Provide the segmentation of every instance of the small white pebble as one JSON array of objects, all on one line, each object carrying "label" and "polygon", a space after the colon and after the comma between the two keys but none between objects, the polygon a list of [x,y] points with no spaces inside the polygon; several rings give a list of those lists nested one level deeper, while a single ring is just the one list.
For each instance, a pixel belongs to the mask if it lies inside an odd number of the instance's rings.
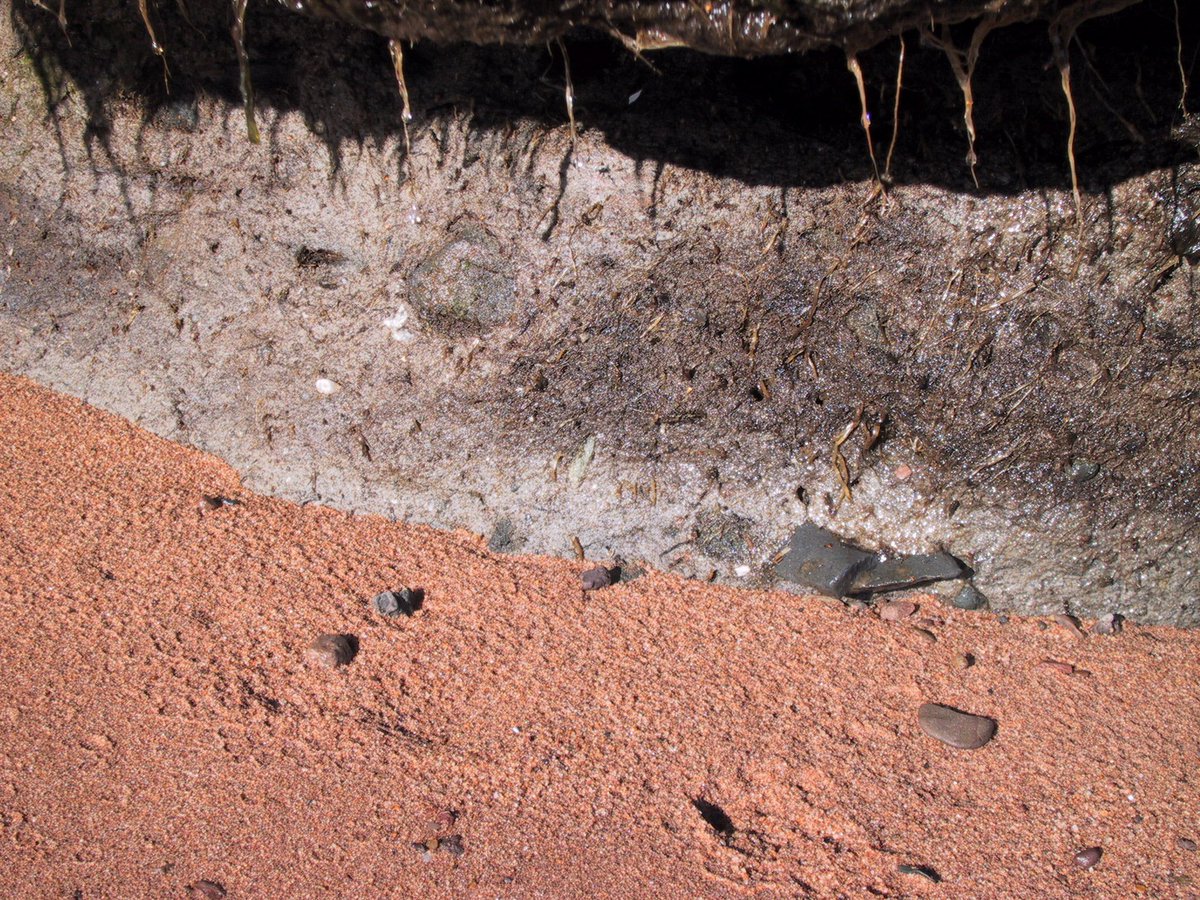
[{"label": "small white pebble", "polygon": [[751,567],[747,565],[740,565],[733,570],[736,577],[743,578],[750,574]]},{"label": "small white pebble", "polygon": [[642,94],[642,90],[638,90],[629,96],[628,101],[628,105],[632,105],[634,103],[639,99]]},{"label": "small white pebble", "polygon": [[318,393],[325,395],[330,395],[337,391],[339,387],[337,383],[327,378],[319,378],[315,383],[315,387]]},{"label": "small white pebble", "polygon": [[399,342],[407,342],[413,338],[413,333],[408,327],[409,320],[410,316],[408,311],[405,307],[401,306],[397,310],[394,316],[383,321],[383,325],[389,330],[393,339]]}]

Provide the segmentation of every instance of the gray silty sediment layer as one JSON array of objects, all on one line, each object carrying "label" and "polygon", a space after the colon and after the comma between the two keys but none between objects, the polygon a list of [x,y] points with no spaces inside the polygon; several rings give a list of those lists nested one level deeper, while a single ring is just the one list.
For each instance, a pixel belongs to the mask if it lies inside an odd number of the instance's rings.
[{"label": "gray silty sediment layer", "polygon": [[[7,256],[0,297],[0,358],[5,366],[228,459],[255,489],[486,534],[499,549],[571,554],[575,537],[592,559],[616,556],[687,574],[771,584],[773,558],[799,522],[813,521],[869,549],[955,555],[993,609],[1197,624],[1198,311],[1188,257],[1196,252],[1196,174],[1189,118],[1179,118],[1174,47],[1138,59],[1095,53],[1107,95],[1082,65],[1077,90],[1086,226],[1080,240],[1063,153],[1066,113],[1056,72],[1045,72],[1045,27],[993,34],[976,76],[980,191],[965,166],[959,95],[942,52],[909,44],[895,180],[885,200],[874,193],[853,83],[840,56],[748,63],[671,52],[653,57],[658,75],[621,49],[600,42],[574,44],[575,105],[583,130],[573,147],[563,118],[561,69],[541,50],[418,47],[406,55],[416,111],[407,159],[387,53],[379,38],[260,9],[249,27],[262,145],[246,142],[224,18],[200,3],[191,11],[198,31],[167,29],[173,93],[162,94],[161,69],[127,10],[95,3],[68,45],[53,18],[22,4],[5,23],[0,194]],[[873,109],[890,111],[896,56],[886,45],[862,57]],[[1079,32],[1091,48],[1145,20],[1134,10]]]}]

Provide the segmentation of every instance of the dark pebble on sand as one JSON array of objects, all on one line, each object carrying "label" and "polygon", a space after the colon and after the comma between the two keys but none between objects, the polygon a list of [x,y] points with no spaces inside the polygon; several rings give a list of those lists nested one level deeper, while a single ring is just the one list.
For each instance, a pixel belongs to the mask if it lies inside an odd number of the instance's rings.
[{"label": "dark pebble on sand", "polygon": [[410,616],[420,607],[421,598],[420,592],[407,588],[397,591],[384,591],[374,597],[372,602],[374,609],[383,616],[391,618],[401,615]]},{"label": "dark pebble on sand", "polygon": [[613,572],[609,569],[603,566],[597,566],[582,573],[581,577],[584,591],[592,591],[607,588],[613,584]]},{"label": "dark pebble on sand", "polygon": [[313,640],[307,649],[305,655],[310,662],[330,668],[334,668],[346,665],[355,657],[355,648],[349,636],[345,635],[323,634]]},{"label": "dark pebble on sand", "polygon": [[897,867],[899,873],[904,874],[921,876],[934,883],[940,883],[942,878],[935,870],[928,866],[918,866],[902,864]]},{"label": "dark pebble on sand", "polygon": [[1081,850],[1075,854],[1074,861],[1077,866],[1084,869],[1090,869],[1098,864],[1103,854],[1102,848],[1097,847],[1092,847]]},{"label": "dark pebble on sand", "polygon": [[976,588],[970,584],[966,584],[960,590],[956,592],[951,602],[955,608],[972,611],[984,609],[987,605],[987,598]]},{"label": "dark pebble on sand", "polygon": [[208,880],[199,880],[189,885],[187,889],[189,898],[193,900],[220,900],[228,895],[225,888],[219,883]]},{"label": "dark pebble on sand", "polygon": [[228,506],[234,506],[241,505],[241,501],[234,499],[218,495],[204,495],[199,504],[200,511],[209,510],[216,510]]},{"label": "dark pebble on sand", "polygon": [[922,731],[928,736],[959,749],[971,750],[981,748],[993,738],[996,730],[996,722],[989,718],[963,712],[940,704],[926,703],[921,706],[918,712],[918,723]]}]

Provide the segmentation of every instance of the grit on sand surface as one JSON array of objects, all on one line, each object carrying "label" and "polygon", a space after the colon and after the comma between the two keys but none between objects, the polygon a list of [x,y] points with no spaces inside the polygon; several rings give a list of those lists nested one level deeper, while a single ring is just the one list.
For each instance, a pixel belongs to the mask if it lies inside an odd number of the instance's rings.
[{"label": "grit on sand surface", "polygon": [[[1200,892],[1200,796],[1200,633],[1130,626],[1117,636],[1080,638],[1056,624],[947,609],[929,596],[912,619],[895,623],[821,599],[713,586],[651,572],[631,582],[584,594],[579,577],[585,562],[492,555],[478,535],[442,532],[252,495],[223,462],[154,437],[124,421],[10,376],[0,381],[0,897],[185,897],[191,885],[233,898],[418,896],[557,897],[1194,897]],[[997,736],[979,751],[956,750],[921,733],[916,710],[930,700],[996,719]],[[354,635],[359,653],[348,666],[330,670],[306,658],[307,645],[322,632]],[[424,606],[411,617],[384,619],[369,608],[372,595],[404,584],[425,590]],[[1073,858],[1083,848],[1102,847],[1100,863],[1085,871]],[[236,498],[241,504],[205,508],[204,495]]]}]

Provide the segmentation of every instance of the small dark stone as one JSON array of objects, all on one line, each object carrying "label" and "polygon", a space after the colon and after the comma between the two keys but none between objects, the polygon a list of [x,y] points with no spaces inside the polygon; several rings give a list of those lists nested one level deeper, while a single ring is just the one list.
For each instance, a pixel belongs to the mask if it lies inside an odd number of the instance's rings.
[{"label": "small dark stone", "polygon": [[954,596],[951,601],[952,606],[959,609],[974,611],[983,609],[987,607],[987,599],[974,585],[967,583]]},{"label": "small dark stone", "polygon": [[399,591],[383,591],[373,599],[372,604],[375,610],[383,616],[391,618],[401,615],[410,616],[421,606],[422,598],[422,592],[413,590],[409,588],[404,588]]},{"label": "small dark stone", "polygon": [[232,506],[241,505],[241,501],[235,499],[217,495],[204,495],[201,500],[199,505],[202,510],[215,510],[227,506]]},{"label": "small dark stone", "polygon": [[206,880],[199,880],[189,885],[187,889],[189,897],[193,900],[219,900],[226,897],[227,893],[223,885],[214,881]]},{"label": "small dark stone", "polygon": [[992,739],[996,731],[996,722],[992,719],[963,712],[940,704],[926,703],[921,706],[918,712],[918,723],[921,729],[926,735],[959,749],[971,750],[981,748]]},{"label": "small dark stone", "polygon": [[303,245],[295,254],[296,266],[303,268],[316,268],[327,266],[337,265],[345,261],[346,257],[337,251],[321,248],[311,248]]},{"label": "small dark stone", "polygon": [[461,856],[466,852],[463,843],[462,835],[458,834],[454,834],[442,839],[440,843],[440,849],[454,856]]},{"label": "small dark stone", "polygon": [[1100,467],[1097,463],[1083,458],[1076,458],[1071,462],[1068,474],[1072,481],[1079,483],[1085,482],[1093,478],[1099,473]]},{"label": "small dark stone", "polygon": [[1102,848],[1097,847],[1092,847],[1081,850],[1075,854],[1074,861],[1079,868],[1089,869],[1095,866],[1100,860],[1103,854]]},{"label": "small dark stone", "polygon": [[903,864],[898,866],[898,872],[902,874],[915,875],[921,876],[934,883],[940,883],[942,879],[940,875],[932,868],[928,866],[918,866]]},{"label": "small dark stone", "polygon": [[867,593],[900,590],[938,581],[960,578],[967,574],[967,569],[959,560],[947,553],[904,556],[885,560],[858,573],[850,588],[849,593]]},{"label": "small dark stone", "polygon": [[584,591],[590,591],[599,590],[611,586],[614,582],[614,571],[602,566],[597,566],[582,573],[581,577]]},{"label": "small dark stone", "polygon": [[1193,840],[1187,838],[1179,837],[1176,843],[1179,848],[1191,852],[1195,852],[1197,849],[1197,843]]},{"label": "small dark stone", "polygon": [[511,552],[515,547],[514,535],[515,531],[513,524],[508,518],[502,518],[494,526],[488,541],[488,549],[494,553],[504,553]]},{"label": "small dark stone", "polygon": [[840,598],[850,592],[851,584],[859,573],[875,565],[877,557],[847,543],[833,533],[810,522],[796,528],[787,549],[775,565],[776,574],[783,580],[809,588],[831,597]]},{"label": "small dark stone", "polygon": [[305,655],[310,662],[331,668],[343,666],[351,662],[356,654],[356,648],[352,638],[348,635],[322,634],[315,639],[309,646]]}]

